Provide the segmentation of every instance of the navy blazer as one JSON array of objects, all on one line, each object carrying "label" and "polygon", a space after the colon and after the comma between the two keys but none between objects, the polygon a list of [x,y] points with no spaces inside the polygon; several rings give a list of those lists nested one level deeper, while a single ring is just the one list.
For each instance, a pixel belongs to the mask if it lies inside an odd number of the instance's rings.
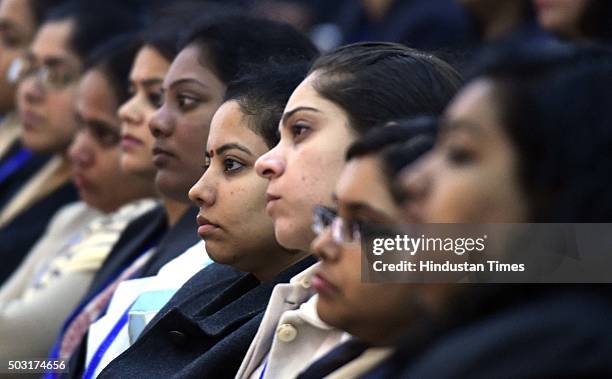
[{"label": "navy blazer", "polygon": [[501,379],[522,378],[612,378],[612,301],[609,294],[577,290],[565,290],[562,284],[546,296],[531,300],[532,295],[524,293],[526,300],[488,316],[449,330],[439,330],[430,338],[422,338],[422,334],[417,331],[407,336],[406,342],[395,355],[375,369],[361,378],[369,379],[395,377],[400,378],[471,378],[476,379],[497,378]]},{"label": "navy blazer", "polygon": [[[0,208],[6,206],[17,192],[49,161],[50,156],[48,155],[33,154],[30,158],[25,161],[22,166],[21,166],[0,182]],[[12,158],[24,147],[18,139],[5,153],[0,159],[0,168]]]},{"label": "navy blazer", "polygon": [[125,352],[109,364],[98,378],[133,378],[137,377],[156,378],[233,378],[237,371],[257,331],[273,289],[276,284],[285,282],[314,263],[316,259],[307,257],[278,275],[271,282],[261,283],[251,274],[243,274],[236,278],[221,279],[228,268],[218,264],[214,264],[202,270],[185,285],[151,323],[140,338]]},{"label": "navy blazer", "polygon": [[[168,228],[166,211],[161,205],[147,212],[131,222],[126,228],[101,267],[96,274],[84,299],[90,298],[106,286],[146,250],[157,245],[155,253],[148,262],[135,277],[143,277],[156,275],[160,268],[166,263],[184,252],[198,241],[196,217],[197,208],[189,208],[172,228]],[[85,348],[83,344],[87,339],[86,335],[80,346],[74,353],[70,361],[70,378],[79,378],[83,373],[85,362]]]}]

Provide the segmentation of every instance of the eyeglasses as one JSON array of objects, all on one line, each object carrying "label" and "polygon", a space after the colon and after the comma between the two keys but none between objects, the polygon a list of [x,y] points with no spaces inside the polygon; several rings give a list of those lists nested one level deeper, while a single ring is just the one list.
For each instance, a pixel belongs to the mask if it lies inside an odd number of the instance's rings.
[{"label": "eyeglasses", "polygon": [[35,75],[40,84],[47,88],[56,89],[61,89],[75,82],[79,79],[80,75],[76,70],[72,70],[62,66],[62,65],[55,66],[43,65],[39,67],[29,59],[20,56],[12,61],[7,74],[8,81],[12,83],[16,83],[32,75]]},{"label": "eyeglasses", "polygon": [[331,227],[332,238],[336,244],[348,244],[360,241],[361,235],[361,225],[357,222],[349,222],[338,216],[336,211],[330,208],[322,206],[315,206],[313,213],[313,220],[312,229],[315,234],[319,235],[327,228]]}]

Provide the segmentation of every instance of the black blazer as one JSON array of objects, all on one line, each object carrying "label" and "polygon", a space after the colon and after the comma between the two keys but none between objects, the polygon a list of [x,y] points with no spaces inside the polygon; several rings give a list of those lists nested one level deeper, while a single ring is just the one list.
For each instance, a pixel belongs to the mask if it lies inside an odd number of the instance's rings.
[{"label": "black blazer", "polygon": [[78,200],[78,194],[75,188],[71,182],[67,182],[48,195],[34,203],[27,209],[22,212],[4,227],[0,229],[0,262],[0,285],[6,280],[19,265],[25,256],[36,242],[44,233],[50,220],[57,211],[62,207],[67,204]]},{"label": "black blazer", "polygon": [[[84,299],[90,298],[116,278],[118,274],[126,268],[146,250],[157,245],[155,253],[148,262],[135,277],[143,277],[156,275],[161,267],[166,263],[184,252],[198,241],[196,217],[197,209],[191,207],[172,228],[168,228],[166,212],[162,206],[158,206],[132,221],[126,228],[101,267],[96,274]],[[70,361],[70,378],[79,378],[83,374],[86,348],[83,342],[88,339],[85,335],[80,346],[74,353]]]},{"label": "black blazer", "polygon": [[214,264],[202,270],[187,283],[151,323],[151,325],[131,347],[107,366],[98,378],[133,378],[137,377],[156,378],[233,378],[237,371],[259,327],[273,288],[278,283],[288,282],[291,278],[314,263],[316,259],[307,257],[275,277],[271,282],[261,283],[251,274],[242,274],[238,278],[222,279],[226,275],[223,271],[229,269],[221,265]]},{"label": "black blazer", "polygon": [[[495,378],[505,379],[518,378],[532,379],[555,378],[612,378],[612,301],[610,295],[603,292],[565,290],[566,285],[560,284],[546,296],[533,299],[533,294],[523,293],[526,300],[495,313],[449,330],[441,329],[431,338],[422,339],[418,331],[407,336],[406,342],[395,355],[362,378],[372,379],[393,377],[398,378],[472,378],[476,379]],[[463,317],[457,312],[457,318]]]},{"label": "black blazer", "polygon": [[[23,185],[39,171],[50,158],[50,156],[46,155],[33,154],[20,168],[0,182],[0,208],[3,208],[22,187]],[[18,140],[10,147],[0,159],[0,166],[4,165],[9,160],[23,148],[22,143]]]}]

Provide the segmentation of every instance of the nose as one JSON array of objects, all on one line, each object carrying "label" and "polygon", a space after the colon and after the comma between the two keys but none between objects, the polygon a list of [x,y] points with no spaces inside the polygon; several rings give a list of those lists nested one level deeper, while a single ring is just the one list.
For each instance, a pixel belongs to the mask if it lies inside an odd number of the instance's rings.
[{"label": "nose", "polygon": [[42,87],[38,81],[33,77],[27,77],[20,82],[18,86],[18,94],[26,103],[35,104],[40,103],[43,101],[45,93]]},{"label": "nose", "polygon": [[165,102],[164,105],[156,111],[151,120],[149,124],[149,128],[151,132],[155,138],[167,137],[171,135],[174,129],[174,122],[170,111],[168,107]]},{"label": "nose", "polygon": [[282,157],[279,145],[278,145],[258,158],[255,164],[255,168],[258,175],[266,179],[270,180],[274,178],[280,177],[284,172],[285,168],[285,163]]},{"label": "nose", "polygon": [[121,105],[118,111],[118,115],[122,123],[129,126],[137,126],[143,124],[143,115],[138,109],[136,102],[136,96],[131,97],[133,98],[128,99],[125,103]]},{"label": "nose", "polygon": [[95,154],[91,139],[84,130],[80,130],[76,135],[74,139],[69,148],[69,155],[70,159],[75,167],[81,169],[85,169],[89,168],[93,166],[95,162]]},{"label": "nose", "polygon": [[214,186],[209,184],[205,172],[195,184],[190,188],[188,195],[190,200],[200,208],[205,207],[209,208],[213,205],[216,199],[216,195],[214,190]]},{"label": "nose", "polygon": [[315,238],[311,244],[311,250],[314,255],[323,261],[334,261],[338,259],[340,252],[340,246],[333,241],[331,228],[329,227],[324,230]]}]

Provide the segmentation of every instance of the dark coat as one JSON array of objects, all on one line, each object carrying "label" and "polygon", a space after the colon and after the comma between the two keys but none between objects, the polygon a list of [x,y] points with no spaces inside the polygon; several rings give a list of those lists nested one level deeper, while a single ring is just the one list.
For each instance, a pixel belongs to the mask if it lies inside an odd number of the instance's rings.
[{"label": "dark coat", "polygon": [[[48,162],[50,157],[46,155],[33,154],[30,158],[25,161],[22,166],[21,166],[0,182],[0,208],[3,208],[22,187],[26,183]],[[0,168],[4,165],[13,157],[20,152],[23,147],[20,141],[18,140],[10,147],[0,159]]]},{"label": "dark coat", "polygon": [[45,197],[37,201],[18,215],[0,230],[0,260],[2,263],[0,266],[0,284],[4,282],[13,272],[19,265],[25,256],[36,242],[44,233],[50,220],[57,211],[62,207],[67,204],[78,200],[78,194],[76,189],[71,182],[67,182],[53,191]]},{"label": "dark coat", "polygon": [[[422,334],[416,332],[409,335],[398,353],[379,367],[363,377],[368,379],[393,377],[404,378],[502,378],[612,378],[612,302],[609,295],[602,292],[566,291],[559,285],[557,290],[531,301],[525,301],[458,327],[438,331],[433,338],[422,338]],[[533,296],[525,292],[525,298]]]},{"label": "dark coat", "polygon": [[[196,217],[197,209],[191,207],[172,228],[168,228],[166,213],[164,207],[158,206],[132,221],[126,228],[101,267],[96,274],[91,284],[88,292],[82,299],[89,299],[105,287],[146,250],[157,245],[155,253],[148,262],[135,277],[143,277],[156,275],[159,270],[163,265],[184,252],[198,241]],[[81,345],[75,352],[70,361],[70,378],[80,378],[83,372],[85,363],[85,348],[84,343],[87,339],[86,335]]]},{"label": "dark coat", "polygon": [[233,378],[236,373],[249,346],[257,331],[273,289],[276,284],[285,282],[314,263],[314,258],[308,257],[281,273],[269,282],[259,283],[252,274],[242,274],[237,278],[223,279],[222,265],[214,264],[202,270],[181,288],[169,303],[151,323],[140,338],[125,352],[113,361],[101,374],[98,378],[133,378],[137,377],[156,378]]}]

